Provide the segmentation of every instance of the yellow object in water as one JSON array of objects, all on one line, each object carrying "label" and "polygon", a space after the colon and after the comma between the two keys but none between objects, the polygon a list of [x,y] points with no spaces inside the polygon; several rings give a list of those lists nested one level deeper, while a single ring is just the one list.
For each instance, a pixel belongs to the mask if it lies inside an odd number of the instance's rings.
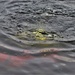
[{"label": "yellow object in water", "polygon": [[35,35],[35,39],[38,40],[42,40],[42,41],[46,40],[46,37],[39,32],[37,31],[32,33]]},{"label": "yellow object in water", "polygon": [[44,37],[36,37],[37,40],[42,40],[43,41],[47,39]]},{"label": "yellow object in water", "polygon": [[45,31],[42,29],[38,29],[37,32],[41,32],[40,33]]},{"label": "yellow object in water", "polygon": [[27,39],[30,40],[28,39],[37,40],[45,41],[48,40],[52,40],[56,37],[58,36],[55,34],[50,33],[52,34],[50,34],[45,31],[44,30],[40,28],[41,29],[36,29],[36,30],[31,32],[29,31],[25,31],[21,33],[18,33],[17,36],[18,38],[23,39]]}]

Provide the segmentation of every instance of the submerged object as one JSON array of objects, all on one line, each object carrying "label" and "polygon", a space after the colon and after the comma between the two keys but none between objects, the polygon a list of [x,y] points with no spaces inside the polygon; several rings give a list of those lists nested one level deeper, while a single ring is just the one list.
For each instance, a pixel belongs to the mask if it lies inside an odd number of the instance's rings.
[{"label": "submerged object", "polygon": [[44,30],[43,29],[39,29],[36,31],[32,33],[35,35],[35,39],[38,40],[43,40],[41,41],[48,39],[41,33],[44,33]]},{"label": "submerged object", "polygon": [[56,33],[50,32],[52,33],[47,32],[43,29],[39,28],[41,29],[37,29],[33,31],[24,31],[20,33],[19,33],[16,35],[15,36],[20,39],[23,40],[38,41],[43,41],[54,40],[54,38],[59,37]]}]

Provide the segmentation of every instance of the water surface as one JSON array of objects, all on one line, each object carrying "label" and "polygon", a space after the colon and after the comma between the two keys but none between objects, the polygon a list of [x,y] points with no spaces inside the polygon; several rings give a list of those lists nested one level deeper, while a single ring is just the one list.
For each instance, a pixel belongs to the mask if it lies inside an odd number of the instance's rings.
[{"label": "water surface", "polygon": [[[34,56],[30,55],[24,55],[20,53],[22,51],[26,51],[25,50],[30,52],[30,51],[34,50],[36,51],[40,49],[51,48],[61,48],[59,49],[66,48],[75,48],[75,1],[73,0],[0,0],[0,75],[37,75],[74,75],[75,73],[75,53],[70,51],[71,52],[61,52],[50,54],[39,54]],[[30,32],[36,29],[37,29],[41,28],[45,30],[45,31],[49,33],[50,32],[54,32],[60,36],[62,37],[56,40],[58,41],[52,40],[50,41],[54,43],[47,44],[45,41],[42,45],[40,44],[36,45],[38,44],[31,45],[30,46],[29,41],[32,41],[33,44],[32,38],[28,37],[28,43],[23,40],[19,39],[15,36],[13,35],[17,35],[15,34],[26,31],[30,31]]]}]

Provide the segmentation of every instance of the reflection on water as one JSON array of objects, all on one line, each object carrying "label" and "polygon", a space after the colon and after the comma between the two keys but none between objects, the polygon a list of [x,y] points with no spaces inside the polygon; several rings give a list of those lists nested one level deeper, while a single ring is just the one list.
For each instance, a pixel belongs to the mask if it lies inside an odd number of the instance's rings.
[{"label": "reflection on water", "polygon": [[[3,75],[16,75],[20,74],[25,75],[51,75],[49,74],[58,75],[74,75],[75,73],[74,71],[75,67],[74,65],[75,61],[75,52],[74,54],[75,48],[75,10],[75,1],[73,0],[69,1],[71,0],[0,0],[0,74]],[[43,41],[43,40],[38,41],[32,40],[35,38],[32,38],[29,36],[25,38],[25,36],[21,35],[20,36],[24,38],[21,38],[21,39],[15,36],[16,34],[25,32],[35,32],[33,31],[37,29],[43,29],[48,33],[55,33],[60,36],[59,38],[51,39]],[[44,33],[38,33],[42,36],[38,36],[43,38],[42,34],[46,34]],[[25,33],[24,35],[26,35]],[[51,36],[50,34],[49,36]]]}]

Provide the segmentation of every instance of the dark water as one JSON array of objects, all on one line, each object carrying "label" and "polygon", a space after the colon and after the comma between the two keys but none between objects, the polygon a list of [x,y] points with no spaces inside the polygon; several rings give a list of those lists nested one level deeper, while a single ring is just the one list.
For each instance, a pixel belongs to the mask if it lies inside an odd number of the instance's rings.
[{"label": "dark water", "polygon": [[[75,53],[70,51],[71,52],[61,52],[50,54],[45,54],[39,55],[41,54],[36,55],[37,53],[34,55],[36,56],[28,55],[22,55],[24,54],[20,52],[22,51],[26,51],[26,50],[30,52],[30,51],[35,50],[35,52],[40,49],[51,48],[61,48],[59,49],[67,48],[75,48],[75,0],[0,0],[0,75],[37,75],[75,75]],[[18,39],[15,35],[19,32],[29,31],[31,32],[32,30],[39,29],[39,28],[43,28],[46,32],[54,32],[62,37],[62,38],[57,39],[57,41],[53,40],[51,42],[53,43],[48,43],[48,45],[45,41],[43,45],[39,44],[30,45],[30,42],[25,42],[32,39],[29,37],[28,36],[28,40],[22,40]],[[33,42],[33,41],[31,42],[32,44]]]}]

